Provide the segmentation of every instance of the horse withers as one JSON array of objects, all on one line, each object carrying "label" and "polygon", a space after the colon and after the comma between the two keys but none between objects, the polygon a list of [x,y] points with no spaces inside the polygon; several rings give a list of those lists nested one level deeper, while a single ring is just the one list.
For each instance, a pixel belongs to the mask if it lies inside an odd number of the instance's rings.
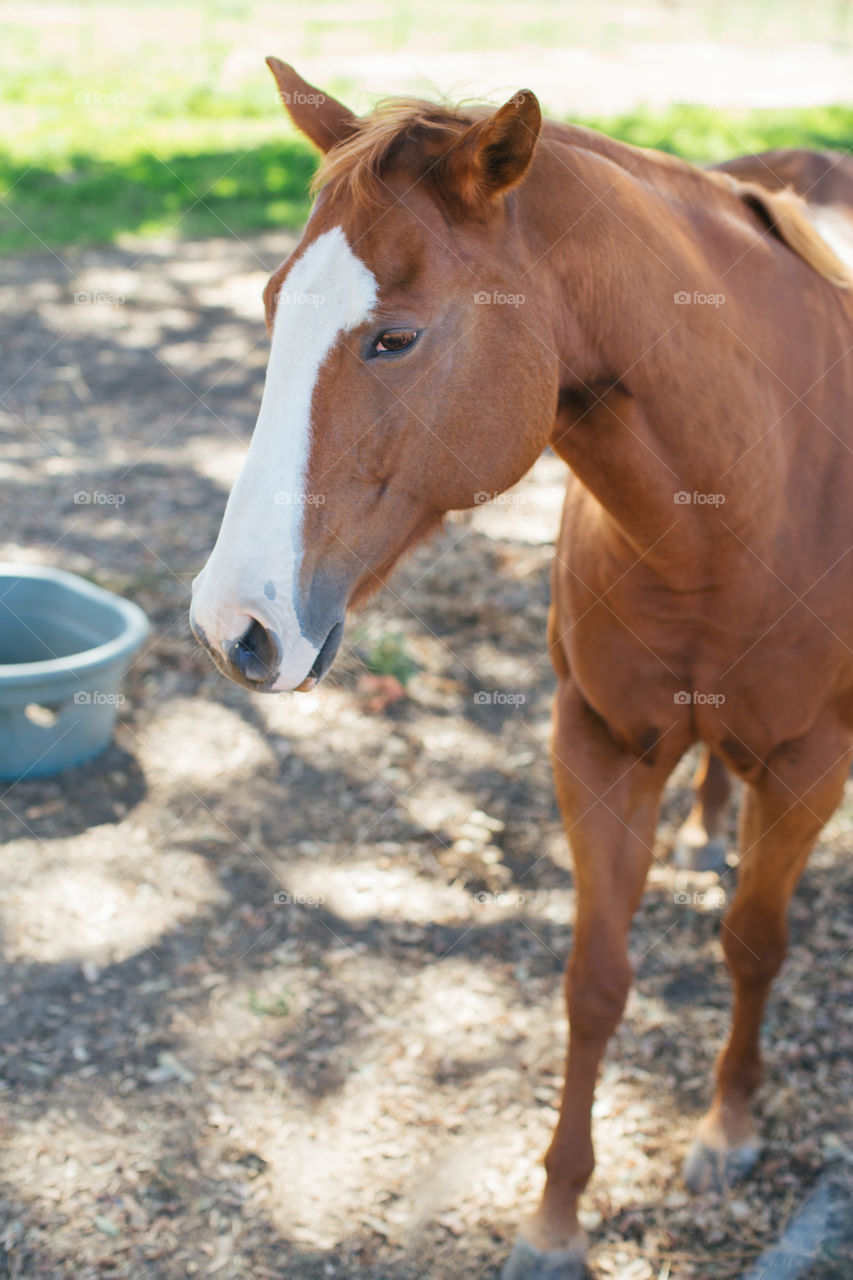
[{"label": "horse withers", "polygon": [[569,464],[570,474],[554,563],[548,643],[558,681],[551,748],[556,788],[574,863],[577,910],[565,987],[571,1036],[559,1120],[547,1154],[545,1192],[505,1268],[507,1280],[571,1280],[581,1274],[584,1244],[576,1203],[594,1168],[590,1115],[599,1063],[629,990],[628,933],[650,864],[662,789],[679,758],[697,741],[707,745],[694,808],[680,843],[682,861],[720,860],[729,774],[743,780],[738,886],[721,931],[734,988],[733,1029],[717,1065],[715,1095],[685,1166],[691,1188],[723,1187],[755,1163],[760,1143],[749,1105],[760,1080],[759,1029],[768,988],[786,953],[786,908],[810,849],[841,796],[853,751],[853,294],[844,255],[853,248],[853,159],[831,154],[775,151],[707,170],[579,128],[542,120],[535,95],[522,90],[498,110],[458,110],[413,100],[390,101],[362,119],[270,58],[282,99],[298,127],[324,152],[310,219],[295,253],[272,276],[264,293],[272,349],[257,426],[210,558],[193,586],[192,625],[222,671],[250,690],[311,689],[334,661],[347,612],[380,585],[403,553],[438,527],[443,515],[516,483],[548,444]]}]

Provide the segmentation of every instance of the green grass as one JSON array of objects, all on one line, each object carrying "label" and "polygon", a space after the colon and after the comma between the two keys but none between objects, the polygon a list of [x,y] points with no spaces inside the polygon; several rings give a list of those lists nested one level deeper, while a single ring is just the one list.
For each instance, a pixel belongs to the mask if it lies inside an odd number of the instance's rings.
[{"label": "green grass", "polygon": [[662,113],[640,109],[630,114],[604,119],[592,119],[582,122],[634,145],[658,148],[700,163],[713,163],[737,155],[779,147],[801,147],[853,151],[853,106],[827,106],[780,110],[725,111],[694,104],[677,104]]},{"label": "green grass", "polygon": [[409,652],[405,637],[400,632],[384,633],[367,644],[365,633],[357,630],[354,636],[354,642],[367,670],[372,674],[384,676],[389,675],[395,677],[404,687],[417,671],[417,664]]},{"label": "green grass", "polygon": [[279,227],[297,227],[304,221],[307,209],[306,191],[315,163],[310,148],[292,137],[276,143],[266,141],[246,149],[188,151],[167,149],[166,155],[140,150],[119,158],[73,153],[52,164],[15,162],[0,153],[0,193],[7,209],[0,209],[0,252],[114,242],[126,235],[146,237],[167,233],[183,236],[237,234]]}]

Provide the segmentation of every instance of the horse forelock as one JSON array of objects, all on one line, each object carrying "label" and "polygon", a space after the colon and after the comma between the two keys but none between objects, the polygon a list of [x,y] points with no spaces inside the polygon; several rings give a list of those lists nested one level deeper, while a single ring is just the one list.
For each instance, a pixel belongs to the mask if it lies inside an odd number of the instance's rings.
[{"label": "horse forelock", "polygon": [[376,204],[389,195],[385,179],[393,165],[399,164],[409,172],[413,181],[430,177],[439,185],[437,162],[485,113],[484,109],[471,109],[412,98],[395,98],[380,102],[369,116],[360,118],[356,131],[325,154],[312,182],[312,194],[347,195],[360,211]]}]

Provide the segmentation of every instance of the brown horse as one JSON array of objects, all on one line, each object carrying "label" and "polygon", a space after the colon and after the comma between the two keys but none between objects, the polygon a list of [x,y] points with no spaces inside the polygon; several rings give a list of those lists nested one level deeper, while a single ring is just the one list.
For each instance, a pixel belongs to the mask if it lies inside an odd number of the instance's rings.
[{"label": "brown horse", "polygon": [[462,111],[410,100],[387,104],[362,120],[273,58],[268,61],[295,124],[325,152],[310,220],[296,252],[273,275],[264,294],[273,347],[257,427],[210,559],[194,585],[193,626],[223,672],[253,690],[310,689],[333,662],[347,611],[382,582],[402,553],[438,526],[443,514],[513,485],[550,443],[571,471],[554,565],[549,644],[558,679],[553,736],[556,788],[574,861],[578,911],[566,979],[570,1040],[560,1118],[547,1156],[544,1196],[505,1267],[511,1280],[566,1280],[581,1273],[584,1242],[575,1207],[594,1166],[589,1117],[599,1064],[629,990],[628,932],[649,868],[662,788],[687,747],[700,740],[709,750],[686,835],[688,855],[719,839],[730,772],[744,781],[738,888],[723,921],[722,942],[734,984],[733,1031],[717,1067],[716,1094],[685,1167],[691,1188],[722,1185],[753,1165],[759,1146],[749,1106],[760,1079],[759,1028],[769,987],[786,951],[786,907],[814,840],[840,800],[853,750],[853,296],[843,257],[853,242],[853,160],[836,155],[773,151],[708,171],[571,126],[544,122],[534,95],[521,91],[497,111]]}]

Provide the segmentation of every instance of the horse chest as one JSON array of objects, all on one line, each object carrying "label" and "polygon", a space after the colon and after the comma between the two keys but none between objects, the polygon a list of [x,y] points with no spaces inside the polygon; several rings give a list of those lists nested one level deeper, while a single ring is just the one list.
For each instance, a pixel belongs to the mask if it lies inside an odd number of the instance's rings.
[{"label": "horse chest", "polygon": [[577,587],[567,592],[565,580],[555,595],[562,606],[557,622],[568,664],[586,699],[605,719],[615,734],[643,756],[664,736],[703,741],[714,747],[737,775],[748,779],[776,746],[806,734],[820,714],[844,688],[845,650],[826,628],[812,625],[768,626],[760,621],[740,629],[735,611],[708,618],[687,600],[642,594],[627,588],[595,591]]}]

